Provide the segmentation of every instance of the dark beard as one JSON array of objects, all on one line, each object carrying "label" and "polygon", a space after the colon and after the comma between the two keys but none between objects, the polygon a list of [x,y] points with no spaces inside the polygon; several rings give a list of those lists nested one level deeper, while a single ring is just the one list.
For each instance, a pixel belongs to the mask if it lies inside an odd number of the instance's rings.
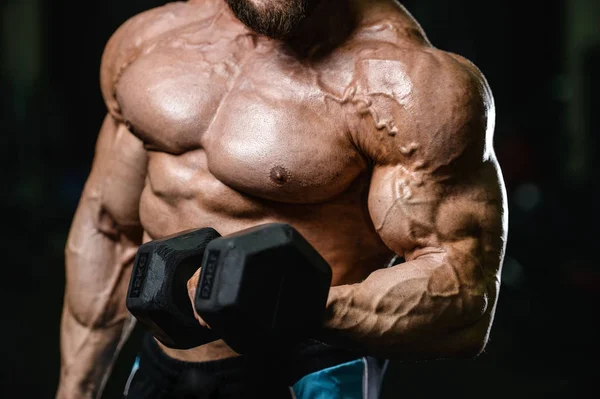
[{"label": "dark beard", "polygon": [[309,12],[313,10],[320,0],[270,0],[265,7],[256,6],[249,0],[224,0],[237,18],[249,28],[258,33],[277,39],[286,39],[294,29],[302,22]]}]

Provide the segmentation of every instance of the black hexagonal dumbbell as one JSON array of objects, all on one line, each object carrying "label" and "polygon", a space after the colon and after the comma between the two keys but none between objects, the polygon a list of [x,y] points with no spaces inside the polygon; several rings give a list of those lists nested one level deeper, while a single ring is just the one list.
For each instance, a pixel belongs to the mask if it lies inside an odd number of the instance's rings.
[{"label": "black hexagonal dumbbell", "polygon": [[194,304],[198,313],[225,342],[238,353],[247,353],[256,348],[269,349],[284,348],[312,335],[321,326],[332,277],[331,268],[315,249],[289,224],[272,223],[255,227],[211,241],[206,248]]},{"label": "black hexagonal dumbbell", "polygon": [[201,264],[207,244],[221,235],[211,228],[203,228],[183,232],[145,243],[137,250],[126,300],[126,306],[133,316],[148,330],[165,345],[172,348],[183,349],[199,346],[217,339],[214,333],[200,325],[194,315],[187,291],[187,282]]},{"label": "black hexagonal dumbbell", "polygon": [[[146,243],[138,251],[127,299],[127,306],[131,313],[165,345],[174,348],[191,348],[221,338],[238,353],[247,353],[256,350],[283,348],[311,335],[321,324],[332,276],[331,268],[312,246],[290,225],[282,223],[270,223],[245,230],[222,238],[213,229],[200,229]],[[202,268],[194,302],[198,314],[211,326],[211,330],[201,327],[195,319],[187,294],[186,283],[201,263]]]}]

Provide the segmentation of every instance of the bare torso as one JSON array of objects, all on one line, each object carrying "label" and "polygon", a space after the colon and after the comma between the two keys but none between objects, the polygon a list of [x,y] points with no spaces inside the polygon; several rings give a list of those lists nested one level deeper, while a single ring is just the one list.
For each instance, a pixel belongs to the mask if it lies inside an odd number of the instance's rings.
[{"label": "bare torso", "polygon": [[[138,16],[118,52],[109,56],[114,67],[109,84],[103,83],[104,93],[112,110],[142,142],[147,152],[147,175],[139,206],[145,241],[191,228],[212,227],[224,235],[254,225],[274,221],[289,222],[305,236],[333,267],[333,285],[359,283],[376,269],[386,265],[394,254],[381,240],[371,219],[366,201],[370,179],[370,161],[356,146],[350,136],[345,103],[361,101],[350,88],[363,87],[383,92],[391,90],[397,99],[413,91],[415,83],[408,74],[406,80],[391,84],[385,80],[386,62],[398,63],[405,53],[404,67],[415,58],[414,51],[432,51],[414,20],[399,7],[384,16],[370,16],[344,43],[323,58],[301,61],[280,43],[252,33],[226,10],[211,3],[196,2],[171,4]],[[200,361],[234,355],[221,341],[187,351],[164,349],[169,355],[183,360]],[[385,112],[376,113],[365,103],[365,113],[371,113],[378,130],[386,130],[388,135],[396,135],[399,129],[385,120]],[[387,61],[382,51],[394,54],[394,61]]]}]

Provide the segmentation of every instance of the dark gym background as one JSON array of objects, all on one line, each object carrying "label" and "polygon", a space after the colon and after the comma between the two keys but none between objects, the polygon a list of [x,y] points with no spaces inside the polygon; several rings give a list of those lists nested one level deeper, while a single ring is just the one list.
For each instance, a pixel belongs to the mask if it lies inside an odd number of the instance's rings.
[{"label": "dark gym background", "polygon": [[[600,191],[598,152],[600,118],[600,0],[538,1],[412,0],[404,3],[422,24],[434,46],[469,57],[483,70],[494,92],[497,108],[496,146],[509,193],[510,229],[499,304],[487,351],[475,360],[451,360],[392,364],[386,380],[384,398],[430,398],[459,396],[493,398],[581,398],[597,373],[600,270],[597,259]],[[59,370],[59,323],[64,283],[63,249],[70,222],[91,163],[95,138],[105,111],[99,90],[98,75],[101,52],[109,36],[122,22],[142,10],[165,3],[157,0],[55,0],[4,0],[1,7],[2,29],[0,33],[1,152],[0,165],[2,184],[0,310],[0,398],[53,398]],[[118,398],[137,346],[134,336],[119,359],[104,398]]]}]

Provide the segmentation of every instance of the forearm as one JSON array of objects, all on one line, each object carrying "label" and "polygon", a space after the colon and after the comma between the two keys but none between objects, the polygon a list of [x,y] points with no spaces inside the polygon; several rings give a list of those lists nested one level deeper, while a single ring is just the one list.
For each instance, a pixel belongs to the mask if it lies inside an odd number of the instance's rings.
[{"label": "forearm", "polygon": [[96,398],[100,396],[103,387],[110,374],[114,362],[122,346],[130,334],[135,322],[125,307],[123,289],[126,284],[128,273],[124,271],[104,283],[104,287],[89,286],[87,291],[85,285],[76,288],[78,292],[85,291],[88,295],[83,295],[67,290],[61,323],[61,368],[58,398]]},{"label": "forearm", "polygon": [[66,285],[61,326],[61,378],[57,396],[61,398],[76,397],[98,397],[104,382],[108,377],[114,361],[122,345],[128,336],[133,322],[125,304],[126,292],[140,233],[107,228],[110,223],[99,222],[101,211],[93,197],[86,193],[82,199],[76,214],[67,244],[66,253]]},{"label": "forearm", "polygon": [[432,254],[386,269],[376,271],[361,283],[332,287],[328,301],[323,339],[329,343],[361,351],[371,355],[405,359],[445,357],[476,354],[487,333],[491,314],[487,289],[482,283],[460,274],[445,254]]},{"label": "forearm", "polygon": [[132,317],[116,320],[111,325],[92,327],[82,325],[68,310],[64,308],[61,323],[61,368],[59,389],[57,393],[57,398],[95,398],[100,397],[103,387],[109,375],[117,355],[134,327],[135,322]]}]

